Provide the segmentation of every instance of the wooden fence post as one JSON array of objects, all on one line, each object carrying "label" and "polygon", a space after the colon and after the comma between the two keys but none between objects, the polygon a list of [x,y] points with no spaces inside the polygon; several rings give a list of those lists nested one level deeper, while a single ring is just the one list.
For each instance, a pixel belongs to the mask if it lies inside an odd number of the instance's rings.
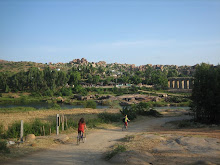
[{"label": "wooden fence post", "polygon": [[62,131],[64,131],[64,125],[65,123],[64,118],[64,114],[62,114],[62,119],[61,117],[62,121],[61,119],[62,125]]},{"label": "wooden fence post", "polygon": [[56,134],[59,135],[59,131],[60,121],[60,117],[58,113],[56,116],[56,122],[57,120],[56,124],[57,122],[56,129]]},{"label": "wooden fence post", "polygon": [[45,137],[45,129],[43,125],[43,134]]},{"label": "wooden fence post", "polygon": [[20,135],[20,140],[23,141],[23,130],[24,132],[23,127],[23,120],[21,120]]},{"label": "wooden fence post", "polygon": [[66,129],[68,129],[68,126],[67,117],[65,117],[66,123]]}]

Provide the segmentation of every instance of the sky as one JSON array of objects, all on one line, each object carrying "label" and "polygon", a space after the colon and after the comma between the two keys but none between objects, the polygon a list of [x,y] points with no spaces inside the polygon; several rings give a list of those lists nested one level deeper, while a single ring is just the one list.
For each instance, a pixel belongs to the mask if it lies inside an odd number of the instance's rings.
[{"label": "sky", "polygon": [[176,65],[192,65],[199,64],[203,62],[216,65],[220,64],[220,0],[0,0],[0,59],[11,61],[28,61],[44,63],[52,62],[55,63],[60,62],[67,63],[75,59],[85,58],[90,62],[106,61],[108,63],[134,64],[138,66],[147,64]]}]

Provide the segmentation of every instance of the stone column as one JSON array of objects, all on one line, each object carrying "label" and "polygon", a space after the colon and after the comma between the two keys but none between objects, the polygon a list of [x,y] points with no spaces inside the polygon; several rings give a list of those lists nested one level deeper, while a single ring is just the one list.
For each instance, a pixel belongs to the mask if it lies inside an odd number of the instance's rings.
[{"label": "stone column", "polygon": [[168,88],[170,88],[170,80],[168,80]]},{"label": "stone column", "polygon": [[181,89],[184,89],[184,80],[181,80]]},{"label": "stone column", "polygon": [[189,89],[189,80],[190,79],[186,80],[186,89]]},{"label": "stone column", "polygon": [[178,83],[176,83],[177,85],[177,89],[181,88],[180,87],[180,81],[179,80],[175,81]]},{"label": "stone column", "polygon": [[175,86],[175,80],[172,80],[172,87],[174,90]]}]

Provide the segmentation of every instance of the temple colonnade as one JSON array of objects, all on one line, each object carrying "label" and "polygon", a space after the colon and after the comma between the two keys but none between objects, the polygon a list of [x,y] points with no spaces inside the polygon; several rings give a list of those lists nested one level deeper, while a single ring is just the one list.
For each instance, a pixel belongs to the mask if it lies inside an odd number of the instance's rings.
[{"label": "temple colonnade", "polygon": [[193,85],[194,81],[193,83],[193,78],[191,77],[172,77],[168,78],[168,88],[171,89],[192,89]]}]

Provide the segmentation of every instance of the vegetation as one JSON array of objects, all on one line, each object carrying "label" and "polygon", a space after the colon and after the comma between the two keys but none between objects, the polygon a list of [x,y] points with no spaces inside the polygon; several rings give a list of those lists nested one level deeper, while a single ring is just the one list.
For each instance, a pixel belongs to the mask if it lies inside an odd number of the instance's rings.
[{"label": "vegetation", "polygon": [[[55,122],[49,123],[44,122],[44,123],[38,119],[37,119],[30,123],[24,123],[24,136],[28,135],[29,134],[35,134],[37,136],[43,135],[42,129],[44,125],[45,131],[45,135],[49,135],[50,131],[49,133],[50,127],[53,132],[56,128],[56,124]],[[8,129],[3,136],[5,138],[19,138],[20,136],[20,122],[14,122]]]},{"label": "vegetation", "polygon": [[209,123],[220,123],[220,110],[219,112],[220,106],[220,101],[219,103],[220,97],[220,65],[216,66],[216,67],[203,63],[202,64],[197,66],[194,78],[194,87],[192,93],[192,105],[191,105],[195,120],[200,122]]},{"label": "vegetation", "polygon": [[96,103],[96,102],[92,100],[87,100],[89,101],[85,101],[84,104],[84,108],[91,108],[96,109],[97,104]]},{"label": "vegetation", "polygon": [[7,141],[3,140],[0,139],[0,153],[5,153],[6,154],[10,153],[10,149],[7,147]]},{"label": "vegetation", "polygon": [[139,104],[135,104],[131,106],[122,107],[124,108],[120,111],[123,115],[127,115],[130,120],[132,120],[136,118],[138,114],[139,115],[146,116],[151,116],[158,117],[163,116],[160,113],[155,110],[152,109],[152,105],[148,102],[149,103],[141,102]]},{"label": "vegetation", "polygon": [[[125,66],[108,64],[105,66],[100,65],[94,66],[90,63],[86,65],[80,64],[70,65],[72,64],[39,64],[31,62],[6,62],[0,64],[0,92],[13,92],[24,91],[33,93],[33,95],[38,96],[51,96],[56,95],[69,96],[73,93],[82,94],[87,95],[87,90],[80,85],[86,84],[92,86],[99,86],[115,84],[132,84],[136,85],[140,83],[149,85],[153,85],[157,89],[167,89],[167,78],[173,76],[181,76],[184,74],[176,69],[171,66],[167,66],[162,68],[158,68],[149,66],[145,66],[142,71],[135,69],[131,69],[130,66]],[[125,93],[124,89],[114,89],[113,92],[120,95],[121,92]]]},{"label": "vegetation", "polygon": [[113,157],[119,153],[124,152],[126,151],[126,147],[123,145],[117,145],[113,150],[106,154],[105,159],[108,160],[109,160]]},{"label": "vegetation", "polygon": [[182,129],[183,128],[202,128],[207,127],[209,126],[198,122],[196,122],[193,120],[182,120],[180,121],[174,121],[168,122],[168,123],[173,125],[178,128]]},{"label": "vegetation", "polygon": [[121,121],[122,116],[120,115],[122,114],[117,113],[119,114],[105,113],[100,113],[99,115],[98,113],[98,118],[99,118],[104,122],[106,123],[117,122]]}]

